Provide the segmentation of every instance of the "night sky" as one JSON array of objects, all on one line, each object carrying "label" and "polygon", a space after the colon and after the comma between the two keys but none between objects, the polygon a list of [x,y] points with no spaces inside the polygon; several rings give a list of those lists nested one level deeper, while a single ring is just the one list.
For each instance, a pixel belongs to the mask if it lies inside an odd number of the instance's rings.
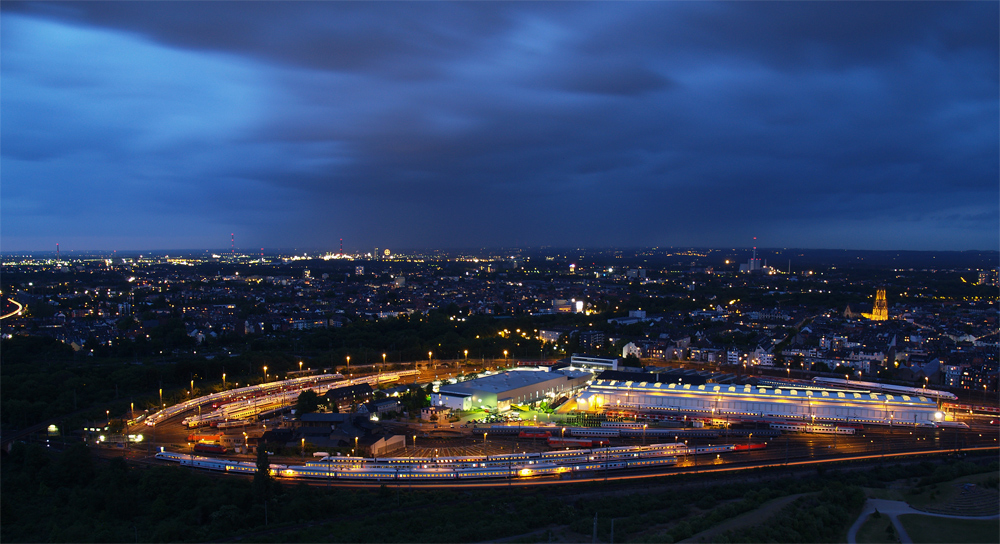
[{"label": "night sky", "polygon": [[963,250],[1000,248],[1000,14],[997,2],[646,2],[630,3],[140,2],[37,4],[4,1],[0,6],[0,136],[0,230],[3,251],[70,249],[166,249],[227,248],[233,232],[238,247],[335,249],[341,237],[346,250],[504,246],[753,246],[822,248]]}]

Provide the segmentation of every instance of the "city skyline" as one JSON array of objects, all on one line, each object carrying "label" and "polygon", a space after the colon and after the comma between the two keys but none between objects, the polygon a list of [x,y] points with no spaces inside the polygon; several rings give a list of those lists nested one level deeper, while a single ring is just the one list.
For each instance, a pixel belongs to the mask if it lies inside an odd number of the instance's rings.
[{"label": "city skyline", "polygon": [[756,235],[768,247],[925,250],[996,250],[1000,242],[1000,154],[997,3],[798,3],[47,3],[4,2],[1,8],[3,183],[0,222],[3,252],[62,250],[148,250],[226,247],[232,232],[238,247],[336,248],[341,238],[354,250],[376,247],[750,247]]}]

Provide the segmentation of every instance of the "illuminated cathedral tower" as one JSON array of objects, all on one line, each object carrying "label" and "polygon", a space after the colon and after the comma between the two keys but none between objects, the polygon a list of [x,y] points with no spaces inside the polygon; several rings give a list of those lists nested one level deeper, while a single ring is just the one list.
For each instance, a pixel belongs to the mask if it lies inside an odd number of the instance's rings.
[{"label": "illuminated cathedral tower", "polygon": [[872,312],[871,314],[866,313],[862,314],[864,317],[874,321],[883,321],[888,320],[888,314],[886,298],[886,293],[884,289],[877,290],[876,298]]}]

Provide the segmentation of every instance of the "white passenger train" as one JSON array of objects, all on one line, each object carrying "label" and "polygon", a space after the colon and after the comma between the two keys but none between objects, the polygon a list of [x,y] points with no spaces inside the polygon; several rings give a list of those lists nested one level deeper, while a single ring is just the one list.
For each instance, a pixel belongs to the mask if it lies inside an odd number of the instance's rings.
[{"label": "white passenger train", "polygon": [[[279,477],[351,480],[395,480],[399,481],[492,478],[526,478],[581,473],[589,471],[675,465],[679,455],[734,451],[735,446],[731,445],[690,448],[683,444],[660,444],[649,446],[639,446],[482,456],[435,458],[382,458],[326,457],[319,461],[306,462],[303,466],[270,465],[271,474]],[[245,474],[256,473],[255,463],[197,456],[164,451],[156,454],[156,458],[195,468]]]},{"label": "white passenger train", "polygon": [[770,428],[776,430],[788,432],[799,432],[821,434],[829,434],[852,435],[856,434],[856,427],[829,425],[798,423],[770,423]]}]

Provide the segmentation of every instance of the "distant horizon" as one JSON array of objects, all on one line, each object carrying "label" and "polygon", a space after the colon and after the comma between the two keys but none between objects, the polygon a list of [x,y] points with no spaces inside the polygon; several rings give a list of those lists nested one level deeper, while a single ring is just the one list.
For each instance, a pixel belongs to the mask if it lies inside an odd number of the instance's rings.
[{"label": "distant horizon", "polygon": [[[419,247],[394,249],[390,247],[375,246],[365,249],[344,249],[343,255],[368,254],[378,249],[382,257],[382,250],[389,249],[392,255],[434,252],[478,252],[503,251],[532,251],[536,252],[551,251],[581,251],[585,252],[671,250],[751,251],[756,248],[757,252],[778,251],[830,251],[884,253],[989,253],[1000,254],[1000,249],[885,249],[763,246],[713,246],[691,245],[631,246],[592,246],[588,247],[551,245],[513,246],[496,245],[498,246],[456,247]],[[230,254],[234,248],[173,248],[165,249],[157,248],[135,249],[69,249],[60,247],[59,253],[72,253],[91,254],[114,253],[128,254],[211,253],[223,256]],[[235,251],[242,255],[252,255],[263,250],[265,254],[285,253],[292,254],[303,252],[308,253],[339,254],[340,248],[308,247],[293,247],[258,248],[254,249],[236,247]],[[12,251],[0,250],[0,255],[51,254],[54,255],[58,252],[54,249],[16,250]]]}]

